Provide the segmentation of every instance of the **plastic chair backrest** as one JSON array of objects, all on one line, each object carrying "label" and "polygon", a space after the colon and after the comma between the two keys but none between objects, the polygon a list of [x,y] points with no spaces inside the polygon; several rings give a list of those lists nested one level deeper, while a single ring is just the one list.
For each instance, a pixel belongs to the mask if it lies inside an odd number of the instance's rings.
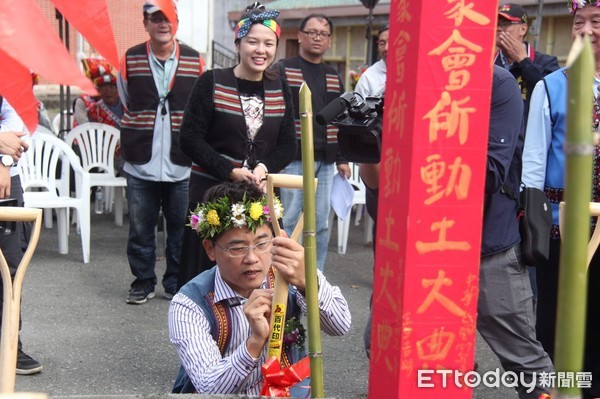
[{"label": "plastic chair backrest", "polygon": [[[66,143],[52,134],[36,134],[26,139],[29,145],[29,150],[24,153],[18,163],[18,168],[24,192],[31,188],[43,188],[51,193],[56,193],[60,192],[65,180],[68,182],[69,173],[67,169],[70,165],[75,172],[76,179],[82,178],[84,172],[81,166],[79,158]],[[57,169],[59,166],[59,160],[63,160],[62,165],[61,177],[57,178]],[[81,184],[76,184],[77,188]],[[81,183],[79,179],[77,183]]]},{"label": "plastic chair backrest", "polygon": [[100,123],[90,123],[92,122],[79,125],[75,127],[69,132],[65,138],[65,143],[70,146],[74,144],[78,147],[81,159],[81,164],[84,170],[88,172],[95,168],[99,168],[103,172],[113,176],[115,175],[114,158],[117,144],[120,138],[120,131],[112,126]]}]

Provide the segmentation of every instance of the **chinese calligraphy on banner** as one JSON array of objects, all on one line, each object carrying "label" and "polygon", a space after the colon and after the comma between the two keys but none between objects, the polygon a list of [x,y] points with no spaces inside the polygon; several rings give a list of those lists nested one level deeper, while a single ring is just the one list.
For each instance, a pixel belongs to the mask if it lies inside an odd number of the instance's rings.
[{"label": "chinese calligraphy on banner", "polygon": [[454,370],[462,372],[472,370],[474,362],[475,331],[483,199],[492,74],[492,61],[498,2],[486,0],[391,0],[390,45],[385,105],[376,264],[374,282],[369,398],[471,398],[471,387],[437,383],[434,378],[426,388],[418,384],[418,370]]}]

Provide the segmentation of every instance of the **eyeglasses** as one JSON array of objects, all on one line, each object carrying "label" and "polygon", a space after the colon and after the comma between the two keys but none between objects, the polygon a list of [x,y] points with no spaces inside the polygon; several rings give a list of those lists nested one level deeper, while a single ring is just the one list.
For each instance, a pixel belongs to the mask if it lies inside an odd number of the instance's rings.
[{"label": "eyeglasses", "polygon": [[310,37],[312,39],[316,39],[317,37],[321,37],[324,39],[330,38],[331,37],[331,33],[329,32],[324,32],[326,31],[319,32],[311,30],[312,31],[300,31]]},{"label": "eyeglasses", "polygon": [[242,257],[248,255],[252,249],[256,253],[265,253],[270,249],[273,239],[268,239],[270,240],[263,241],[251,246],[241,246],[225,248],[215,242],[213,243],[222,250],[229,253],[230,257]]},{"label": "eyeglasses", "polygon": [[503,21],[499,21],[497,25],[499,29],[505,29],[513,25],[523,24],[522,23],[524,22],[516,21],[511,21],[505,20]]},{"label": "eyeglasses", "polygon": [[166,16],[162,15],[153,15],[147,18],[150,22],[151,22],[155,24],[159,24],[164,22],[169,23],[169,21]]}]

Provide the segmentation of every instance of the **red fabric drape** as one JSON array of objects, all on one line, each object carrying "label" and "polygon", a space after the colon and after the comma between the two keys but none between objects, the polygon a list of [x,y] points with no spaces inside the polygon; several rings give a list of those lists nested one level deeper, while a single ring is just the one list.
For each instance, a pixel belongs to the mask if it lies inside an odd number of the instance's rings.
[{"label": "red fabric drape", "polygon": [[104,57],[117,69],[119,65],[119,57],[106,2],[105,0],[52,0],[55,6],[69,22],[72,25],[82,34],[94,49]]},{"label": "red fabric drape", "polygon": [[[38,124],[38,116],[36,104],[32,88],[32,78],[29,69],[11,57],[0,48],[0,65],[2,65],[2,72],[4,76],[10,78],[0,78],[0,94],[2,94],[19,115],[31,132],[35,131]],[[25,90],[22,88],[31,88]]]},{"label": "red fabric drape", "polygon": [[[11,58],[14,63],[20,63],[27,71],[32,70],[53,82],[65,85],[77,86],[91,94],[97,94],[91,82],[81,72],[75,60],[70,55],[58,37],[55,31],[34,0],[4,0],[0,12],[0,50],[4,51],[3,61]],[[16,77],[4,71],[7,66],[3,64],[3,72],[0,76],[0,93],[15,109],[22,118],[30,131],[34,131],[37,126],[37,118],[31,118],[31,107],[35,107],[35,101],[27,100],[27,92],[32,91],[31,76],[26,85],[23,79],[19,68],[13,65],[12,69],[17,75],[22,83],[13,84]]]}]

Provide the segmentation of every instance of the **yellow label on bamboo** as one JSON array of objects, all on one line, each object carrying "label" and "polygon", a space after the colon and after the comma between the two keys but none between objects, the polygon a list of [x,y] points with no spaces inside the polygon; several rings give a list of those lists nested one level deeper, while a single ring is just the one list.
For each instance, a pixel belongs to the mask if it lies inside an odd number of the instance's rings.
[{"label": "yellow label on bamboo", "polygon": [[286,303],[279,303],[274,305],[273,320],[269,345],[268,354],[269,357],[273,356],[277,358],[280,356],[280,352],[282,348],[282,343],[284,331],[284,327],[286,308]]}]

